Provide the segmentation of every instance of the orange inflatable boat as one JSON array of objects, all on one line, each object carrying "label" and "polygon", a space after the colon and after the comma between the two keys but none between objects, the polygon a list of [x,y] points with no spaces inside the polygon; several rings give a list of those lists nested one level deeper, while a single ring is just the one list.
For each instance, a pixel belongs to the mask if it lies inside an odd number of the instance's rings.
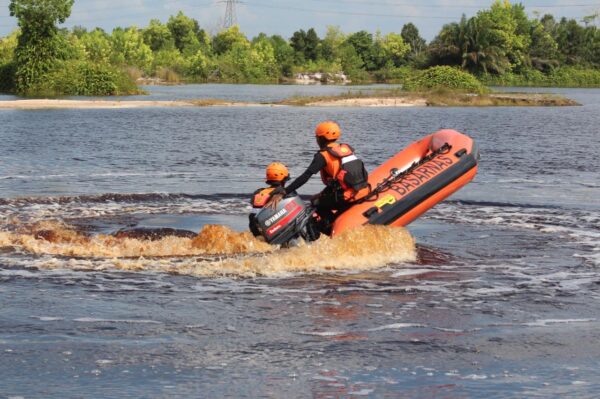
[{"label": "orange inflatable boat", "polygon": [[369,174],[371,193],[339,216],[333,224],[332,236],[347,230],[365,224],[376,224],[398,226],[406,226],[435,205],[452,194],[472,180],[476,174],[479,158],[478,148],[471,138],[454,130],[447,129],[436,132],[412,144]]}]

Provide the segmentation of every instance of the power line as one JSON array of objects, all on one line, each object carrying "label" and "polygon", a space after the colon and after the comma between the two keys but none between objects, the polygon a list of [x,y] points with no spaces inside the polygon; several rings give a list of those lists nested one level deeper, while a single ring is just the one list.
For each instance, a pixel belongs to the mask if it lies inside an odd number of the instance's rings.
[{"label": "power line", "polygon": [[[291,9],[298,11],[309,12],[337,13],[347,15],[359,15],[380,17],[385,16],[393,17],[395,15],[374,13],[325,10],[310,9],[297,7],[281,6],[271,4],[259,3],[246,3],[246,4],[264,8],[280,9],[284,10]],[[459,5],[455,4],[442,6],[429,4],[414,4],[402,2],[369,1],[368,6],[409,6],[413,8],[448,8],[471,9],[486,9],[484,5],[479,6],[475,5]],[[226,14],[224,23],[229,26],[233,25],[237,22],[235,4],[239,4],[243,2],[236,0],[222,0],[217,3],[226,3]],[[561,8],[584,7],[600,7],[600,3],[588,3],[584,4],[540,5],[527,5],[526,8]],[[186,9],[195,8],[207,8],[217,5],[213,2],[193,5],[185,4],[178,0],[165,0],[163,4],[178,6],[179,5]],[[336,4],[366,4],[361,0],[307,0],[314,2]],[[75,16],[100,11],[114,11],[114,7],[95,7],[89,11],[79,10],[74,11],[71,16]],[[137,16],[141,14],[153,14],[159,10],[146,10],[144,11],[138,11],[133,14],[120,14],[119,17],[128,15]],[[394,17],[425,18],[450,18],[448,17],[434,17],[415,15],[398,15]],[[124,5],[119,9],[139,9],[139,6],[131,5]],[[7,15],[0,15],[0,18],[13,18]],[[94,19],[93,17],[86,20]]]},{"label": "power line", "polygon": [[434,19],[450,19],[454,20],[459,17],[439,16],[413,15],[407,15],[375,13],[358,12],[335,10],[310,9],[290,6],[279,6],[253,2],[247,2],[243,3],[255,7],[275,9],[299,11],[300,12],[331,14],[344,15],[361,16],[372,17],[395,18]]},{"label": "power line", "polygon": [[[307,0],[309,1],[321,3],[346,4],[350,4],[374,6],[409,6],[413,8],[434,8],[438,9],[449,8],[472,9],[486,9],[490,5],[466,5],[454,4],[448,5],[422,4],[418,4],[402,2],[388,1],[390,2],[382,1],[369,1],[367,5],[363,0]],[[525,9],[532,8],[560,8],[583,7],[600,7],[600,3],[590,3],[586,4],[573,4],[551,5],[525,5]]]},{"label": "power line", "polygon": [[[253,1],[247,1],[243,2],[249,6],[273,9],[290,10],[302,12],[342,15],[389,18],[401,18],[424,19],[439,19],[454,20],[459,17],[420,15],[404,15],[385,13],[355,12],[351,11],[313,9],[290,6],[282,6],[262,3],[258,3]],[[600,2],[593,4],[583,4],[564,6],[565,7],[570,7],[579,6],[583,7],[594,6],[600,6]],[[369,2],[369,5],[385,5],[390,6],[392,3],[385,3]],[[321,3],[340,3],[333,0],[320,0]],[[485,6],[471,6],[467,8],[485,9]],[[416,5],[415,7],[425,7],[422,5]],[[400,5],[401,3],[393,3],[395,5]],[[402,3],[403,5],[410,5],[407,3]],[[531,8],[537,8],[532,6],[527,6]],[[436,6],[436,8],[444,8],[442,7]],[[313,2],[317,0],[309,0]],[[468,7],[460,7],[464,9]]]},{"label": "power line", "polygon": [[[236,4],[243,4],[249,7],[254,7],[281,10],[290,10],[307,13],[315,13],[385,18],[439,19],[442,20],[457,20],[458,16],[403,15],[399,14],[362,12],[355,11],[313,9],[301,7],[276,5],[251,1],[227,0],[223,0],[216,2],[210,2],[193,5],[181,4],[181,1],[165,0],[164,3],[171,5],[175,5],[180,4],[184,9],[197,8],[210,8],[215,6],[219,3],[227,2],[225,19],[223,25],[227,27],[236,24]],[[154,14],[161,11],[156,9],[150,9],[133,13],[121,13],[117,16],[110,16],[99,18],[97,14],[86,18],[77,17],[77,15],[83,15],[87,16],[91,13],[98,11],[113,11],[115,8],[103,7],[86,12],[82,10],[75,11],[72,15],[76,17],[75,23],[94,21],[108,21],[121,20],[128,17],[138,17],[142,15]],[[394,5],[399,6],[404,5],[418,8],[422,7],[449,8],[462,8],[485,9],[487,6],[467,6],[451,5],[442,7],[433,5],[421,4],[416,5],[407,3],[395,2],[376,1],[374,2],[369,2],[369,5],[389,6]],[[600,6],[600,3],[578,4],[549,6],[527,6],[527,8],[560,8]],[[357,0],[308,0],[311,1],[317,1],[321,3],[340,4],[365,4]],[[16,20],[14,24],[0,24],[0,28],[17,28]],[[0,18],[13,18],[9,16],[0,16]],[[136,6],[124,6],[124,8],[133,8]]]}]

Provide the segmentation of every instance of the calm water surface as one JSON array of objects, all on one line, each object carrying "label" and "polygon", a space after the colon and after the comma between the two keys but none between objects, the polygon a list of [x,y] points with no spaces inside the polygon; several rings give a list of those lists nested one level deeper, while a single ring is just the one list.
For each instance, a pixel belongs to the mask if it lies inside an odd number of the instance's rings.
[{"label": "calm water surface", "polygon": [[[600,162],[595,152],[600,145],[600,90],[554,89],[584,104],[580,107],[552,108],[226,108],[0,111],[0,231],[20,238],[0,242],[0,397],[303,397],[561,397],[588,398],[600,396]],[[475,181],[408,227],[417,244],[417,261],[386,264],[363,270],[368,260],[359,258],[344,271],[330,272],[318,265],[335,260],[315,258],[315,269],[306,273],[288,273],[285,268],[256,277],[185,272],[220,263],[211,257],[153,257],[143,260],[72,256],[66,250],[47,253],[31,249],[42,239],[23,233],[25,227],[43,221],[62,222],[93,235],[131,227],[172,227],[198,231],[206,224],[223,224],[242,231],[245,227],[248,195],[260,184],[265,164],[284,160],[296,177],[308,164],[316,148],[312,135],[315,124],[324,119],[339,120],[346,139],[373,168],[413,141],[440,128],[453,128],[471,135],[481,145],[482,161]],[[249,101],[271,101],[295,94],[334,93],[348,88],[322,87],[208,85],[150,89],[152,99],[215,98]],[[283,251],[269,255],[239,255],[234,261],[263,256],[286,259]],[[321,188],[316,178],[300,191],[310,195]]]}]

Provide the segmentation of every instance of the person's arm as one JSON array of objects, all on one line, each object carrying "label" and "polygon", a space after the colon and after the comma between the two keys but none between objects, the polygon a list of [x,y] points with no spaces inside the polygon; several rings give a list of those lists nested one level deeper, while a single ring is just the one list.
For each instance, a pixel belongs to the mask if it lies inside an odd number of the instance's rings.
[{"label": "person's arm", "polygon": [[316,153],[311,163],[304,173],[299,176],[289,185],[285,189],[285,195],[295,191],[306,183],[313,175],[317,173],[327,165],[325,159],[320,153]]},{"label": "person's arm", "polygon": [[256,219],[256,215],[252,213],[250,214],[249,215],[249,228],[252,233],[255,237],[261,236],[260,230],[258,228],[258,223]]}]

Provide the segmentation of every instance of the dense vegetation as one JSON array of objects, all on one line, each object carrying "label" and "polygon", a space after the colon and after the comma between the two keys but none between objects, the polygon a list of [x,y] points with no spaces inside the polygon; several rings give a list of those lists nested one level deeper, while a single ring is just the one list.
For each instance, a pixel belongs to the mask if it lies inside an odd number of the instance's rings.
[{"label": "dense vegetation", "polygon": [[136,92],[134,80],[141,77],[152,77],[171,82],[275,82],[292,78],[299,73],[323,72],[323,80],[341,80],[346,76],[353,81],[397,81],[418,89],[441,86],[478,91],[483,89],[473,74],[486,84],[519,85],[600,86],[600,30],[594,25],[597,15],[584,18],[581,23],[563,18],[558,21],[551,15],[530,19],[523,6],[497,1],[471,18],[445,25],[431,43],[426,43],[413,23],[407,23],[396,33],[382,34],[363,31],[346,34],[336,27],[330,27],[321,39],[314,28],[295,31],[290,39],[262,33],[250,40],[235,26],[212,36],[200,27],[197,21],[181,13],[170,17],[165,24],[153,18],[146,27],[117,28],[109,33],[98,28],[90,30],[79,26],[69,30],[57,27],[70,16],[73,0],[10,0],[9,11],[19,22],[19,30],[0,40],[0,90],[28,94],[120,94]]},{"label": "dense vegetation", "polygon": [[425,91],[447,89],[472,93],[482,93],[486,91],[485,87],[479,80],[469,73],[458,69],[447,66],[435,66],[418,72],[407,78],[404,82],[404,89],[411,91]]}]

